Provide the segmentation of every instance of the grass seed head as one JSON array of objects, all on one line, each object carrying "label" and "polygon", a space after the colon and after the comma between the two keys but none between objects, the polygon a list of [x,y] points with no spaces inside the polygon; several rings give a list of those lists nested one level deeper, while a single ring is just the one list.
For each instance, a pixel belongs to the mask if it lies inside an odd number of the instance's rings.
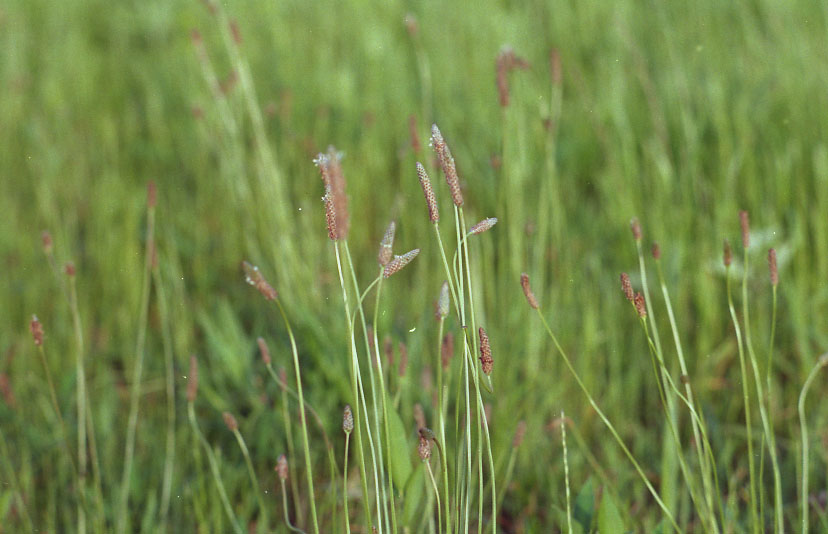
[{"label": "grass seed head", "polygon": [[51,255],[53,248],[53,240],[51,235],[49,231],[45,230],[41,234],[41,241],[43,250],[46,255]]},{"label": "grass seed head", "polygon": [[647,314],[646,307],[645,298],[640,292],[635,294],[634,301],[635,306],[638,314],[640,318],[645,318]]},{"label": "grass seed head", "polygon": [[431,145],[434,149],[437,155],[438,160],[450,190],[453,202],[458,207],[463,206],[463,199],[457,174],[455,162],[452,156],[449,148],[436,124],[435,123],[432,127]]},{"label": "grass seed head", "polygon": [[222,415],[225,424],[230,431],[234,432],[238,430],[238,423],[234,416],[229,412],[225,411]]},{"label": "grass seed head", "polygon": [[16,406],[16,399],[7,373],[3,372],[4,373],[0,373],[0,394],[9,408],[14,409]]},{"label": "grass seed head", "polygon": [[426,421],[424,412],[421,403],[415,403],[413,410],[413,416],[418,428],[422,428],[426,427]]},{"label": "grass seed head", "polygon": [[528,303],[534,309],[539,309],[539,305],[537,300],[534,294],[531,289],[530,284],[529,277],[527,273],[522,273],[520,279],[521,286]]},{"label": "grass seed head", "polygon": [[417,131],[417,121],[415,115],[411,114],[409,117],[409,128],[411,147],[415,154],[419,154],[421,152],[422,148],[419,135]]},{"label": "grass seed head", "polygon": [[509,72],[518,68],[524,70],[529,68],[529,63],[524,59],[517,56],[511,47],[505,45],[501,50],[496,59],[496,83],[501,107],[508,107],[510,98],[509,90],[508,77]]},{"label": "grass seed head", "polygon": [[448,316],[450,300],[449,299],[449,286],[448,281],[444,281],[441,287],[440,293],[437,304],[437,311],[438,319],[443,319]]},{"label": "grass seed head", "polygon": [[426,461],[430,458],[431,454],[431,444],[429,440],[425,438],[421,435],[419,438],[418,453],[419,456],[422,461]]},{"label": "grass seed head", "polygon": [[774,286],[777,286],[779,281],[778,277],[777,258],[776,252],[774,248],[771,248],[768,253],[768,261],[770,277],[771,284]]},{"label": "grass seed head", "polygon": [[750,241],[749,230],[749,216],[747,210],[743,210],[739,212],[741,232],[742,244],[745,249],[749,248]]},{"label": "grass seed head", "polygon": [[349,404],[346,404],[343,411],[343,419],[342,426],[343,430],[346,434],[350,434],[353,431],[354,425],[353,413]]},{"label": "grass seed head", "polygon": [[498,218],[487,218],[473,225],[469,231],[470,234],[474,235],[478,235],[490,229],[498,222]]},{"label": "grass seed head", "polygon": [[726,268],[730,268],[732,261],[732,250],[730,245],[729,240],[725,239],[723,243],[723,263]]},{"label": "grass seed head", "polygon": [[74,263],[71,261],[69,261],[65,263],[64,268],[64,272],[66,276],[73,277],[76,275],[76,269]]},{"label": "grass seed head", "polygon": [[271,364],[271,357],[270,352],[265,340],[261,337],[257,338],[257,342],[262,360],[266,366]]},{"label": "grass seed head", "polygon": [[394,258],[387,263],[383,271],[383,277],[387,279],[388,278],[399,271],[411,262],[419,253],[421,249],[414,249],[402,255],[395,255]]},{"label": "grass seed head", "polygon": [[265,279],[257,267],[246,261],[242,261],[242,267],[245,275],[245,279],[247,283],[253,286],[268,300],[275,300],[278,296],[277,292]]},{"label": "grass seed head", "polygon": [[157,189],[156,185],[154,181],[150,180],[147,184],[147,204],[148,208],[153,208],[156,206],[157,198]]},{"label": "grass seed head", "polygon": [[652,246],[652,254],[653,258],[657,261],[660,260],[661,256],[661,250],[659,245],[656,241]]},{"label": "grass seed head", "polygon": [[526,421],[522,420],[518,422],[513,440],[512,445],[514,449],[518,449],[521,445],[525,437],[526,429]]},{"label": "grass seed head", "polygon": [[622,290],[627,300],[634,303],[634,294],[631,283],[630,279],[627,273],[621,273],[620,277]]},{"label": "grass seed head", "polygon": [[637,217],[633,217],[630,222],[630,227],[635,241],[637,242],[641,241],[642,237],[642,232],[640,223]]},{"label": "grass seed head", "polygon": [[30,323],[30,329],[33,339],[35,346],[42,346],[44,341],[44,330],[42,324],[39,320],[36,315],[32,315],[32,319]]},{"label": "grass seed head", "polygon": [[408,357],[407,346],[401,340],[398,345],[398,349],[400,354],[399,363],[398,374],[400,377],[404,377],[406,373],[408,361]]},{"label": "grass seed head", "polygon": [[188,402],[193,402],[196,397],[198,386],[198,367],[196,355],[190,355],[190,361],[186,395]]},{"label": "grass seed head", "polygon": [[325,190],[324,200],[329,237],[333,240],[340,240],[347,239],[350,223],[346,190],[346,184],[341,164],[342,155],[332,145],[325,154],[319,153],[313,161],[319,167]]},{"label": "grass seed head", "polygon": [[439,222],[439,212],[434,192],[428,175],[424,167],[420,162],[416,162],[416,169],[418,176],[427,204],[430,222],[435,223]]},{"label": "grass seed head", "polygon": [[444,369],[448,369],[450,365],[451,361],[454,354],[454,335],[450,332],[443,337],[441,344],[441,362]]},{"label": "grass seed head", "polygon": [[486,375],[490,375],[493,369],[493,361],[489,338],[483,327],[480,327],[478,331],[480,342],[480,356],[481,368]]},{"label": "grass seed head", "polygon": [[289,472],[287,459],[285,455],[281,454],[277,460],[277,465],[275,466],[275,470],[277,474],[281,481],[286,481],[288,477],[288,472]]},{"label": "grass seed head", "polygon": [[380,245],[378,256],[378,261],[379,265],[384,267],[391,259],[393,254],[392,250],[395,235],[396,225],[394,221],[391,221],[386,229]]}]

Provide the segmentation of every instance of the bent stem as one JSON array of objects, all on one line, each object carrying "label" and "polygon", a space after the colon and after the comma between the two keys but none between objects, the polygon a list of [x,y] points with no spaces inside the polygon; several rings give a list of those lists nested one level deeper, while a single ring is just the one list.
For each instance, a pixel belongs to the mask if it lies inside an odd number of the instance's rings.
[{"label": "bent stem", "polygon": [[674,517],[652,485],[638,462],[624,443],[613,426],[604,413],[598,406],[594,399],[586,387],[563,349],[548,324],[539,307],[536,310],[546,330],[557,350],[562,357],[565,364],[575,379],[579,387],[585,395],[589,402],[629,460],[632,464],[648,490],[663,512],[674,529],[679,532],[683,531],[676,522]]},{"label": "bent stem", "polygon": [[803,386],[799,396],[798,405],[802,446],[802,475],[800,500],[801,504],[801,518],[802,534],[808,534],[809,528],[809,496],[808,492],[809,478],[809,449],[808,432],[805,411],[805,400],[808,391],[819,370],[828,364],[828,354],[823,354],[809,374]]},{"label": "bent stem", "polygon": [[292,525],[289,519],[288,507],[287,500],[287,494],[284,479],[280,479],[282,494],[283,507],[284,515],[284,519],[285,523],[289,530],[302,534],[306,534],[303,530]]}]

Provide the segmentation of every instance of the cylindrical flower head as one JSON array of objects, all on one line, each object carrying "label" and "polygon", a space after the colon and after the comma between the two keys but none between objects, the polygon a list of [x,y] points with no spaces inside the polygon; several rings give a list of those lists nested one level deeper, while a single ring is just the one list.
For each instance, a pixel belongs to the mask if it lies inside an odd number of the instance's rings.
[{"label": "cylindrical flower head", "polygon": [[777,258],[775,249],[771,248],[768,253],[768,261],[770,277],[771,284],[774,286],[777,286],[779,281],[778,277]]},{"label": "cylindrical flower head", "polygon": [[225,411],[222,415],[225,424],[229,430],[234,432],[238,429],[238,425],[237,421],[234,416],[230,413]]},{"label": "cylindrical flower head", "polygon": [[49,255],[52,253],[53,245],[53,240],[51,234],[45,229],[41,234],[41,240],[43,249],[46,254]]},{"label": "cylindrical flower head", "polygon": [[620,277],[622,289],[626,299],[632,303],[634,300],[634,294],[631,283],[630,279],[627,273],[621,273]]},{"label": "cylindrical flower head", "polygon": [[260,351],[261,357],[265,365],[270,365],[271,361],[271,357],[268,346],[263,338],[257,338],[257,343]]},{"label": "cylindrical flower head", "polygon": [[643,295],[640,292],[635,294],[634,301],[635,306],[638,314],[640,318],[644,318],[647,314],[646,307],[646,303]]},{"label": "cylindrical flower head", "polygon": [[454,204],[460,208],[463,204],[463,200],[456,169],[455,163],[449,148],[436,124],[432,125],[431,146],[435,149],[440,165],[449,187]]},{"label": "cylindrical flower head", "polygon": [[523,290],[525,296],[530,306],[534,309],[538,309],[539,305],[537,300],[534,294],[531,289],[530,284],[529,278],[527,273],[522,273],[520,279],[521,286]]},{"label": "cylindrical flower head", "polygon": [[68,276],[73,278],[76,274],[76,270],[75,266],[73,262],[70,261],[65,263],[64,268],[64,273]]},{"label": "cylindrical flower head", "polygon": [[479,327],[480,351],[480,356],[481,368],[486,375],[490,375],[493,368],[493,361],[490,344],[488,336],[483,327]]},{"label": "cylindrical flower head", "polygon": [[522,420],[518,422],[518,423],[513,440],[512,446],[516,449],[520,447],[525,436],[526,430],[526,421]]},{"label": "cylindrical flower head", "polygon": [[433,224],[439,222],[439,212],[434,192],[428,175],[424,167],[420,162],[416,162],[416,168],[418,176],[424,195],[427,205],[430,220]]},{"label": "cylindrical flower head", "polygon": [[422,436],[419,437],[418,453],[419,456],[422,461],[426,461],[430,458],[431,454],[431,446],[430,441]]},{"label": "cylindrical flower head", "polygon": [[278,476],[282,481],[286,481],[288,477],[288,472],[289,472],[287,459],[285,455],[281,454],[277,460],[277,464],[275,470]]},{"label": "cylindrical flower head", "polygon": [[392,251],[395,234],[396,225],[394,221],[391,221],[386,229],[380,245],[378,256],[378,264],[384,267],[391,260],[393,253]]},{"label": "cylindrical flower head", "polygon": [[155,207],[157,199],[157,190],[155,182],[151,180],[147,185],[147,207],[151,208]]},{"label": "cylindrical flower head", "polygon": [[661,251],[660,247],[658,243],[653,243],[652,248],[652,254],[653,258],[657,261],[660,260],[661,256]]},{"label": "cylindrical flower head", "polygon": [[443,338],[441,345],[441,362],[444,369],[448,369],[450,365],[452,358],[454,354],[454,338],[453,334],[449,331]]},{"label": "cylindrical flower head", "polygon": [[30,330],[33,337],[34,343],[37,346],[42,346],[44,339],[44,332],[43,327],[36,315],[32,315],[32,319],[30,325]]},{"label": "cylindrical flower head", "polygon": [[449,306],[450,302],[449,297],[449,286],[448,281],[444,281],[441,287],[440,294],[438,299],[437,310],[438,315],[440,318],[444,318],[448,316],[449,310]]},{"label": "cylindrical flower head", "polygon": [[278,293],[276,291],[265,279],[257,267],[245,261],[242,264],[246,282],[254,287],[268,300],[274,300],[278,297]]},{"label": "cylindrical flower head", "polygon": [[416,257],[419,253],[421,249],[414,249],[400,256],[396,254],[393,259],[387,263],[383,272],[383,277],[387,279],[388,278],[402,269]]},{"label": "cylindrical flower head", "polygon": [[749,248],[750,241],[749,236],[749,216],[747,211],[743,210],[739,212],[741,232],[743,246],[745,249]]},{"label": "cylindrical flower head", "polygon": [[425,416],[421,403],[415,403],[413,410],[413,416],[418,428],[422,428],[426,427],[426,423]]},{"label": "cylindrical flower head", "polygon": [[190,362],[186,395],[188,402],[193,402],[196,397],[198,385],[198,369],[197,360],[195,355],[190,355]]},{"label": "cylindrical flower head", "polygon": [[343,430],[346,434],[350,434],[353,430],[354,426],[354,421],[352,411],[350,405],[345,405],[343,412],[343,421],[342,426]]},{"label": "cylindrical flower head", "polygon": [[637,217],[633,217],[630,222],[630,227],[635,241],[640,241],[642,238],[642,233],[640,223]]},{"label": "cylindrical flower head", "polygon": [[469,231],[470,234],[477,235],[489,230],[498,222],[498,218],[487,218],[475,224]]}]

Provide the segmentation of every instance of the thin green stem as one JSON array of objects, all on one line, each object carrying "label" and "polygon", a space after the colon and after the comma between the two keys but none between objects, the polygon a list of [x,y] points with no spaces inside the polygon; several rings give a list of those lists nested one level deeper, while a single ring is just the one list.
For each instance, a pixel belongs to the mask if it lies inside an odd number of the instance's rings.
[{"label": "thin green stem", "polygon": [[11,462],[9,452],[4,433],[0,426],[0,455],[2,458],[6,474],[10,481],[12,490],[12,495],[16,502],[16,508],[21,512],[22,520],[25,529],[29,532],[35,532],[31,517],[29,513],[17,475]]},{"label": "thin green stem", "polygon": [[236,534],[244,534],[243,530],[239,524],[229,500],[221,478],[219,467],[212,450],[208,442],[201,432],[197,424],[194,411],[194,404],[192,401],[188,403],[188,416],[190,424],[194,434],[196,435],[204,450],[222,503],[226,514]]},{"label": "thin green stem", "polygon": [[425,463],[436,499],[436,505],[438,516],[438,534],[442,532],[441,508],[439,491],[430,463],[427,459]]},{"label": "thin green stem", "polygon": [[74,276],[70,276],[69,291],[69,299],[76,342],[77,406],[77,422],[78,434],[77,438],[78,458],[78,476],[79,486],[78,491],[84,495],[79,502],[77,510],[78,516],[77,522],[78,528],[78,534],[86,534],[86,514],[83,504],[85,502],[87,459],[87,440],[86,417],[87,413],[86,404],[87,395],[84,362],[84,344],[78,304],[77,290]]},{"label": "thin green stem", "polygon": [[153,278],[157,293],[157,302],[161,326],[162,341],[165,363],[165,371],[167,403],[167,422],[164,469],[163,473],[160,516],[161,520],[161,530],[166,533],[170,504],[175,451],[175,427],[176,423],[174,362],[169,314],[163,285],[159,267],[155,263],[152,270]]},{"label": "thin green stem", "polygon": [[250,479],[260,510],[260,516],[257,522],[258,531],[267,533],[269,531],[267,507],[265,505],[257,476],[250,457],[249,451],[243,438],[238,429],[231,429],[234,435],[243,455]]},{"label": "thin green stem", "polygon": [[563,409],[561,412],[561,428],[564,464],[565,484],[566,504],[567,534],[573,534],[572,524],[571,501],[569,477],[569,472],[568,455],[566,439],[566,417]]},{"label": "thin green stem", "polygon": [[287,494],[284,479],[280,479],[282,495],[284,518],[285,523],[288,529],[294,532],[305,534],[303,530],[292,525],[289,519],[287,499]]},{"label": "thin green stem", "polygon": [[805,410],[805,402],[808,391],[813,381],[816,377],[820,369],[828,364],[828,354],[823,354],[819,359],[817,363],[808,375],[800,393],[798,403],[798,410],[802,447],[802,473],[800,503],[801,503],[801,534],[808,534],[809,529],[809,442],[807,424]]},{"label": "thin green stem", "polygon": [[349,501],[348,494],[348,457],[350,437],[350,431],[346,435],[344,454],[343,486],[343,503],[345,520],[346,530],[346,534],[350,534],[350,519],[348,501]]}]

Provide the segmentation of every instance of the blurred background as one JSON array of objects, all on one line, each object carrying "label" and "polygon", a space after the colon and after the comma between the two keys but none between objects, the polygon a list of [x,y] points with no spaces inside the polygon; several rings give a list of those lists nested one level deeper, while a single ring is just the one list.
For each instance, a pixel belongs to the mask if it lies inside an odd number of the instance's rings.
[{"label": "blurred background", "polygon": [[[744,504],[746,458],[738,357],[724,289],[721,242],[728,237],[736,250],[735,275],[742,275],[738,210],[750,211],[752,230],[748,279],[754,344],[766,356],[772,309],[766,259],[770,246],[779,253],[780,276],[773,401],[788,521],[797,519],[798,429],[794,412],[802,382],[828,344],[828,97],[828,8],[812,1],[582,2],[324,2],[227,0],[218,8],[196,1],[10,0],[0,4],[0,369],[4,401],[0,405],[5,481],[13,473],[39,531],[68,532],[76,525],[71,469],[64,463],[44,374],[27,325],[36,313],[47,332],[44,346],[66,424],[74,429],[76,343],[71,310],[41,246],[41,231],[51,231],[57,265],[74,261],[90,402],[104,494],[119,493],[146,254],[146,184],[157,183],[156,251],[164,293],[151,289],[130,510],[131,531],[155,532],[163,465],[166,410],[162,332],[169,325],[174,357],[178,426],[170,519],[175,531],[226,532],[220,509],[195,510],[196,477],[183,393],[190,353],[200,358],[199,423],[219,452],[228,493],[243,519],[256,513],[241,455],[219,414],[235,413],[274,512],[281,506],[271,466],[286,446],[280,415],[270,404],[279,394],[260,364],[255,339],[268,339],[276,368],[292,364],[279,314],[244,282],[240,261],[254,262],[281,295],[297,335],[307,398],[323,417],[341,452],[340,411],[349,398],[348,345],[333,247],[327,236],[315,155],[333,144],[342,154],[352,217],[349,242],[363,288],[375,277],[377,245],[389,220],[397,220],[396,253],[420,247],[418,260],[385,285],[379,335],[407,345],[410,366],[399,382],[399,410],[413,454],[416,446],[415,404],[431,407],[428,379],[437,344],[433,305],[445,275],[413,164],[421,160],[430,171],[444,217],[444,239],[451,239],[450,197],[429,149],[430,124],[437,122],[456,159],[470,220],[497,216],[499,224],[471,242],[478,322],[488,329],[496,363],[491,425],[497,465],[507,465],[518,420],[528,427],[505,491],[498,532],[550,532],[563,528],[564,482],[558,417],[564,408],[573,428],[569,450],[571,491],[591,499],[597,486],[617,496],[626,525],[649,532],[662,516],[558,358],[518,287],[520,272],[528,272],[545,314],[595,396],[656,485],[665,477],[662,450],[664,424],[645,338],[618,285],[623,270],[641,285],[629,221],[637,215],[643,227],[645,252],[656,240],[694,388],[708,419],[724,495],[733,511]],[[0,515],[9,532],[24,532],[12,484],[0,484]],[[816,513],[824,522],[825,448],[816,446],[811,463]],[[663,299],[654,285],[650,289],[668,360],[675,364]],[[498,91],[497,57],[509,57],[508,46],[519,59],[506,75],[508,103]],[[825,408],[816,403],[808,411],[815,440],[828,439]],[[685,528],[695,525],[685,492],[674,498]],[[325,491],[324,447],[313,448],[320,491]],[[105,503],[106,529],[115,518],[115,498]],[[162,299],[170,312],[166,324],[158,309]],[[591,517],[580,516],[578,527],[589,531]]]}]

